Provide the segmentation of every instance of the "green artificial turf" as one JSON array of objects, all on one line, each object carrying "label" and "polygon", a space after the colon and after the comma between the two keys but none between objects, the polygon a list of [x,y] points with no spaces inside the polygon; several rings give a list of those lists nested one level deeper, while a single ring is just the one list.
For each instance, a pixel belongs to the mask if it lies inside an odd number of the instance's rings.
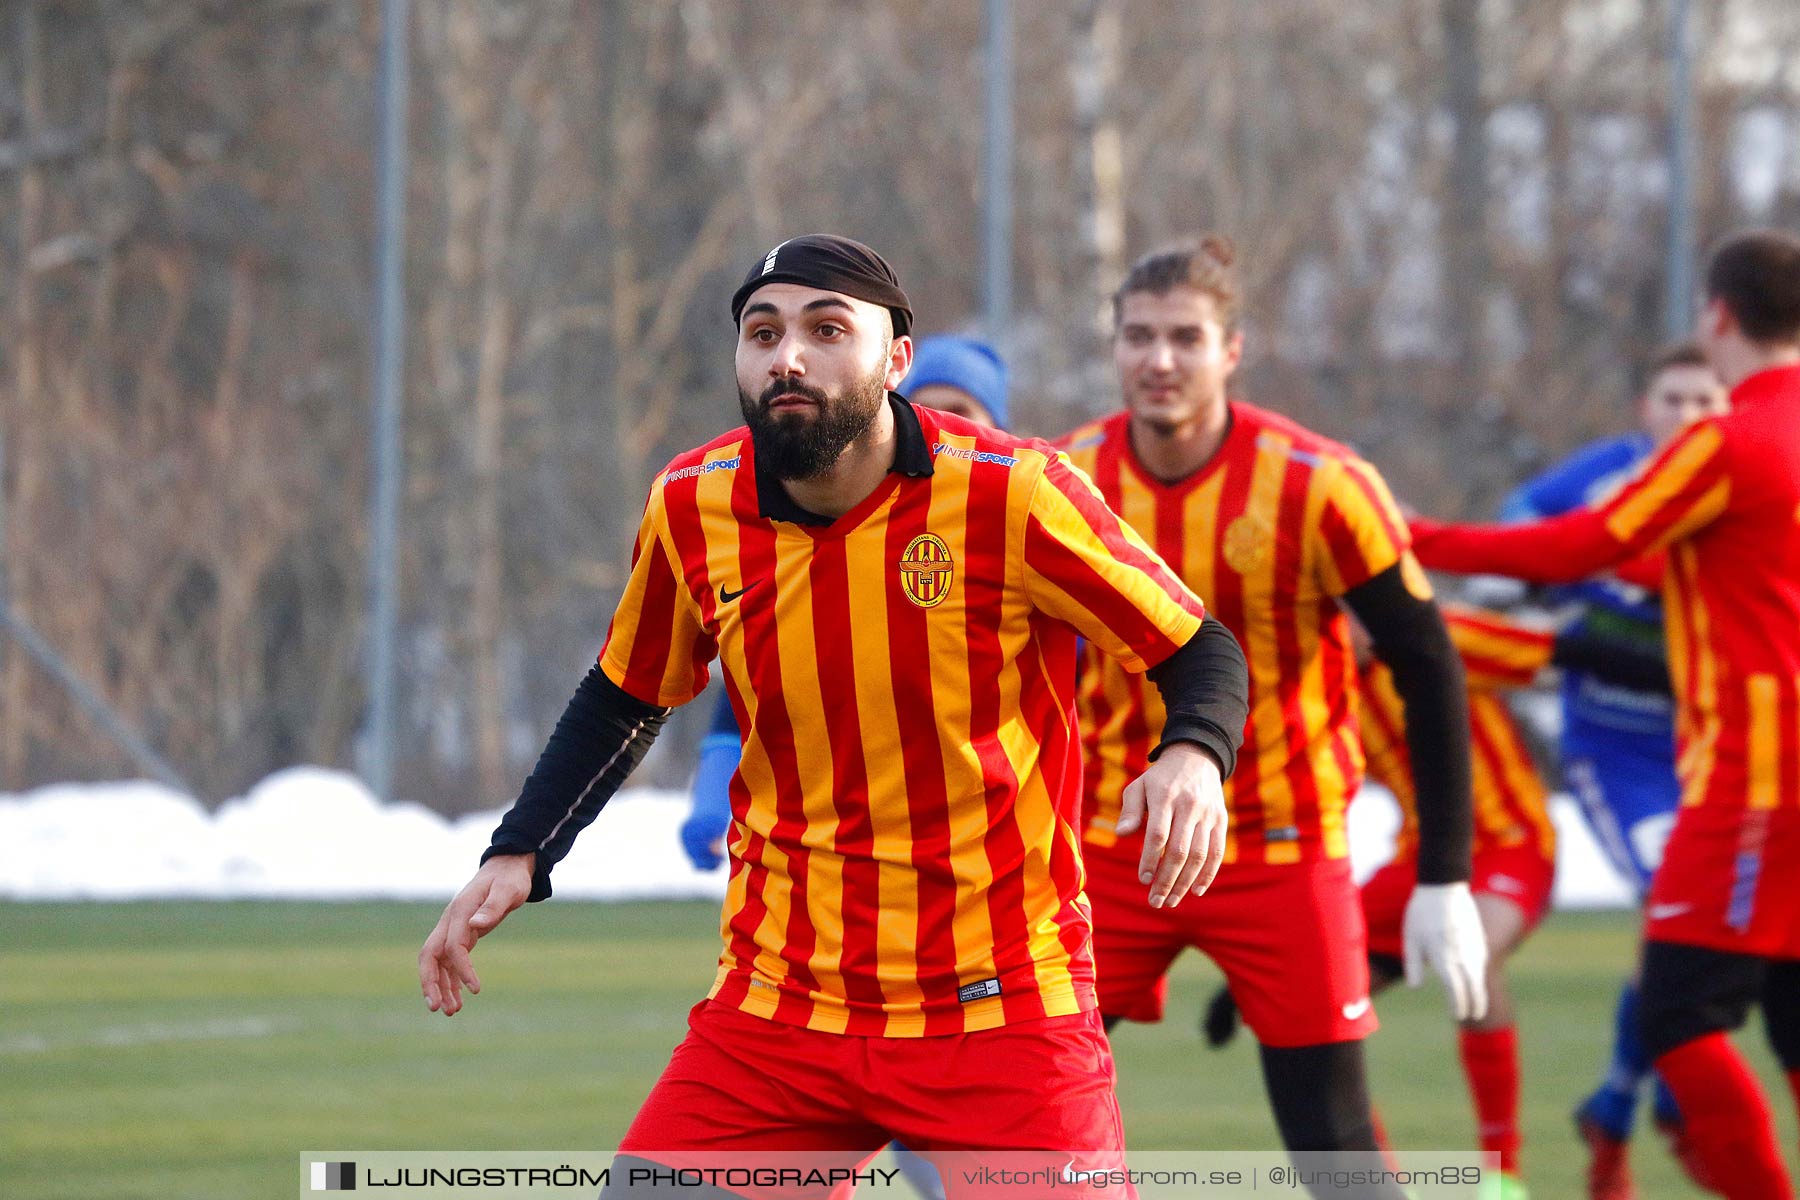
[{"label": "green artificial turf", "polygon": [[[427,1013],[417,991],[415,952],[438,914],[436,905],[250,903],[0,904],[0,1197],[15,1200],[61,1197],[292,1197],[301,1150],[598,1150],[612,1147],[684,1029],[686,1012],[710,984],[717,947],[715,906],[701,903],[588,904],[554,901],[519,913],[476,951],[485,991],[453,1020]],[[1625,913],[1556,915],[1516,957],[1512,974],[1520,1013],[1527,1171],[1539,1200],[1579,1197],[1583,1155],[1570,1134],[1569,1107],[1599,1076],[1618,982],[1633,956],[1635,924]],[[1250,1041],[1210,1053],[1195,1032],[1195,1020],[1217,974],[1191,953],[1175,969],[1167,1023],[1121,1028],[1114,1037],[1129,1144],[1138,1149],[1276,1149]],[[1385,1027],[1370,1042],[1372,1088],[1390,1134],[1399,1147],[1472,1148],[1474,1127],[1441,992],[1434,985],[1413,994],[1399,988],[1377,1004]],[[1689,1196],[1646,1120],[1634,1158],[1644,1197]],[[1791,1101],[1756,1026],[1740,1038],[1774,1097],[1789,1158],[1796,1143]]]}]

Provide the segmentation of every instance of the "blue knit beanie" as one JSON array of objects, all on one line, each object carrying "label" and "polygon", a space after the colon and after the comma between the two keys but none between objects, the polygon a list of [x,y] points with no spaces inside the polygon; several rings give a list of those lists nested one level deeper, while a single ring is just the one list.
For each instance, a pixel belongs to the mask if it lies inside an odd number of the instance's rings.
[{"label": "blue knit beanie", "polygon": [[918,389],[933,385],[949,386],[964,391],[981,403],[1003,430],[1008,424],[1008,371],[999,354],[988,344],[972,338],[955,335],[934,335],[917,341],[912,367],[898,389],[901,395],[910,398]]}]

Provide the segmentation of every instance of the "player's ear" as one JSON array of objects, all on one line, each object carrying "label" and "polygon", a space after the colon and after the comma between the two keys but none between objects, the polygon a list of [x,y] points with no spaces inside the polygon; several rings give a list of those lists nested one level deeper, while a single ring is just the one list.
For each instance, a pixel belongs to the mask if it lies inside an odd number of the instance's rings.
[{"label": "player's ear", "polygon": [[910,370],[913,359],[914,348],[912,339],[906,335],[891,338],[888,350],[885,386],[890,392],[896,390]]},{"label": "player's ear", "polygon": [[1229,369],[1235,371],[1241,362],[1244,348],[1244,336],[1241,329],[1232,329],[1227,333],[1225,341],[1225,350]]},{"label": "player's ear", "polygon": [[1699,332],[1702,337],[1720,338],[1729,335],[1737,330],[1738,322],[1722,298],[1717,296],[1707,296],[1704,301],[1699,317],[1701,327]]}]

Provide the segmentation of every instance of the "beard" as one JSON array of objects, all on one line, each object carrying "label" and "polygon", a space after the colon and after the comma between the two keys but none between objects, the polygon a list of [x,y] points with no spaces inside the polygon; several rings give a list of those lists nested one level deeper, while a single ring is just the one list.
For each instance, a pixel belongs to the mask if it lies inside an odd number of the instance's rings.
[{"label": "beard", "polygon": [[1190,421],[1164,414],[1146,415],[1139,420],[1159,437],[1172,437],[1179,433]]},{"label": "beard", "polygon": [[1173,437],[1202,420],[1209,407],[1206,402],[1198,398],[1195,388],[1190,384],[1180,388],[1177,395],[1161,402],[1154,402],[1141,395],[1132,387],[1127,388],[1126,405],[1134,422],[1160,437]]},{"label": "beard", "polygon": [[[815,478],[830,470],[846,448],[868,431],[886,398],[885,365],[835,399],[799,381],[772,381],[758,399],[753,399],[739,386],[740,410],[749,429],[756,456],[778,479],[793,481]],[[817,406],[811,414],[777,415],[768,407],[777,397],[787,394],[800,395]]]}]

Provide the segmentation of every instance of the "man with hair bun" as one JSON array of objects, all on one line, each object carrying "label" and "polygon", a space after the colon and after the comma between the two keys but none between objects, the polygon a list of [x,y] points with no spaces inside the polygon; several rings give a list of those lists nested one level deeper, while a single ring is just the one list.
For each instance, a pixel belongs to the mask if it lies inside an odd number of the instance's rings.
[{"label": "man with hair bun", "polygon": [[1662,581],[1667,646],[1676,696],[1681,805],[1647,899],[1638,1023],[1648,1058],[1676,1097],[1690,1142],[1712,1186],[1732,1200],[1783,1200],[1793,1195],[1762,1087],[1727,1037],[1760,1002],[1769,1039],[1800,1103],[1800,296],[1800,237],[1784,231],[1754,230],[1726,237],[1710,256],[1697,336],[1716,374],[1731,391],[1729,413],[1696,422],[1666,446],[1644,472],[1606,502],[1545,521],[1506,528],[1414,522],[1415,543],[1422,561],[1447,570],[1496,573],[1544,583],[1568,582],[1661,550],[1668,554]]},{"label": "man with hair bun", "polygon": [[[1226,791],[1233,815],[1225,862],[1205,902],[1177,909],[1143,901],[1141,879],[1173,835],[1147,813],[1134,779],[1145,763],[1163,716],[1159,697],[1095,652],[1086,655],[1077,694],[1086,756],[1084,845],[1095,924],[1100,1006],[1110,1028],[1121,1020],[1160,1021],[1169,965],[1186,947],[1198,947],[1217,963],[1258,1041],[1267,1091],[1283,1142],[1291,1151],[1377,1151],[1361,1041],[1375,1028],[1363,920],[1349,862],[1344,809],[1360,783],[1363,762],[1353,714],[1356,664],[1344,607],[1361,618],[1405,706],[1407,746],[1418,773],[1418,880],[1404,921],[1404,974],[1416,986],[1427,962],[1445,978],[1459,1020],[1483,1013],[1486,945],[1469,884],[1472,824],[1468,712],[1461,667],[1423,573],[1408,551],[1406,527],[1380,475],[1347,448],[1229,394],[1244,347],[1234,247],[1223,237],[1208,237],[1156,251],[1136,262],[1113,298],[1114,356],[1125,408],[1068,435],[1063,449],[1128,523],[1208,601],[1241,644],[1250,665],[1250,711],[1241,762]],[[1392,1183],[1344,1194],[1388,1200],[1402,1195]]]}]

